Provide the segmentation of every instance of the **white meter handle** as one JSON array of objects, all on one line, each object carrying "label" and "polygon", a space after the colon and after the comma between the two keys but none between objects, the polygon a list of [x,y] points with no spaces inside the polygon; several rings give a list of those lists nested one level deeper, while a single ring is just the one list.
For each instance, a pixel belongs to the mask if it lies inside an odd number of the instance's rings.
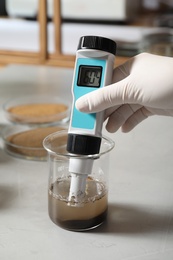
[{"label": "white meter handle", "polygon": [[[80,38],[76,58],[74,74],[72,90],[73,98],[73,102],[70,123],[68,132],[67,151],[70,153],[80,155],[89,155],[98,154],[100,150],[104,112],[88,114],[78,111],[75,106],[75,103],[78,98],[97,89],[105,86],[111,84],[112,80],[112,75],[114,66],[116,49],[116,43],[109,39],[97,36],[84,36]],[[70,163],[69,170],[72,174],[72,179],[70,192],[70,196],[74,197],[85,191],[85,181],[83,181],[81,176],[77,175],[82,175],[86,179],[87,175],[91,173],[92,169],[93,161],[92,159],[87,159],[71,158]],[[79,177],[76,180],[76,186],[75,183],[75,175]],[[78,186],[80,190],[76,190]],[[81,179],[81,186],[80,182]]]}]

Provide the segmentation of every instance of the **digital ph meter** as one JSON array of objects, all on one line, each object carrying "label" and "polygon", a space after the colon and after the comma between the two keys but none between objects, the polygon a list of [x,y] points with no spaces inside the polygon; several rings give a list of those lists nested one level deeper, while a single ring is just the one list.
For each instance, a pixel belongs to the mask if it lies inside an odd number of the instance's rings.
[{"label": "digital ph meter", "polygon": [[74,157],[70,157],[69,167],[69,171],[71,175],[71,182],[69,196],[69,201],[79,202],[81,198],[85,195],[86,181],[87,177],[92,171],[93,163],[94,159],[90,159],[88,155],[99,154],[102,135],[102,128],[104,117],[104,112],[92,113],[89,114],[81,112],[75,108],[75,101],[82,96],[105,86],[111,84],[116,52],[116,43],[110,39],[98,36],[84,36],[80,38],[76,56],[75,68],[74,72],[72,88],[73,101],[71,115],[70,123],[68,131],[67,150],[70,154],[74,154]]}]

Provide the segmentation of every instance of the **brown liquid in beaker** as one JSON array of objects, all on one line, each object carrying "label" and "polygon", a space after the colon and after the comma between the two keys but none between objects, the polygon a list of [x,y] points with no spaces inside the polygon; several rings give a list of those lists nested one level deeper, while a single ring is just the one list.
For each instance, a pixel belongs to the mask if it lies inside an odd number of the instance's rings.
[{"label": "brown liquid in beaker", "polygon": [[53,183],[50,188],[48,194],[49,215],[52,221],[59,226],[66,229],[70,230],[79,231],[91,229],[96,227],[103,223],[106,219],[107,213],[107,191],[105,185],[101,182],[88,178],[87,180],[85,196],[81,204],[74,203],[73,205],[69,205],[68,197],[69,193],[70,185],[70,177],[65,179],[60,179]]}]

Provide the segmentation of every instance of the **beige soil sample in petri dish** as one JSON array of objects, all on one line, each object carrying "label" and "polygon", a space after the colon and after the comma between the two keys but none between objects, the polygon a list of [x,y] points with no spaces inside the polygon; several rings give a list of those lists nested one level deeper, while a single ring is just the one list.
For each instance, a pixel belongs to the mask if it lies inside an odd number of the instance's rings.
[{"label": "beige soil sample in petri dish", "polygon": [[32,103],[30,104],[24,104],[18,105],[8,108],[7,112],[9,113],[11,122],[12,121],[20,122],[37,123],[44,123],[56,121],[60,121],[61,120],[67,116],[68,107],[64,104],[48,103]]},{"label": "beige soil sample in petri dish", "polygon": [[58,127],[46,127],[42,128],[37,128],[29,130],[23,131],[10,135],[6,137],[6,151],[12,154],[12,155],[27,158],[44,158],[47,156],[47,152],[44,148],[42,143],[45,137],[54,132],[61,131],[59,130],[64,130],[64,128]]}]

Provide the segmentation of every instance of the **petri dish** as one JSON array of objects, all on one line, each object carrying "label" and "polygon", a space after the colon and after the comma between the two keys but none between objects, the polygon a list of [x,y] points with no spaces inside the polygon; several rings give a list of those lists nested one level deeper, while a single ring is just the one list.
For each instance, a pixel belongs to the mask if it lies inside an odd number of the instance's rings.
[{"label": "petri dish", "polygon": [[31,128],[27,126],[15,125],[8,125],[1,130],[1,135],[3,142],[3,146],[6,153],[12,156],[22,159],[40,161],[46,161],[47,159],[47,152],[44,148],[43,145],[43,141],[45,137],[52,133],[60,131],[65,129],[64,127],[56,126],[43,127]]},{"label": "petri dish", "polygon": [[14,99],[14,98],[9,100],[3,104],[3,109],[5,113],[5,118],[6,116],[7,120],[15,124],[27,125],[34,126],[44,126],[42,127],[53,125],[61,125],[68,122],[69,121],[69,117],[70,111],[69,104],[63,100],[63,101],[58,98],[50,96],[37,96],[33,95],[35,96],[26,96]]}]

